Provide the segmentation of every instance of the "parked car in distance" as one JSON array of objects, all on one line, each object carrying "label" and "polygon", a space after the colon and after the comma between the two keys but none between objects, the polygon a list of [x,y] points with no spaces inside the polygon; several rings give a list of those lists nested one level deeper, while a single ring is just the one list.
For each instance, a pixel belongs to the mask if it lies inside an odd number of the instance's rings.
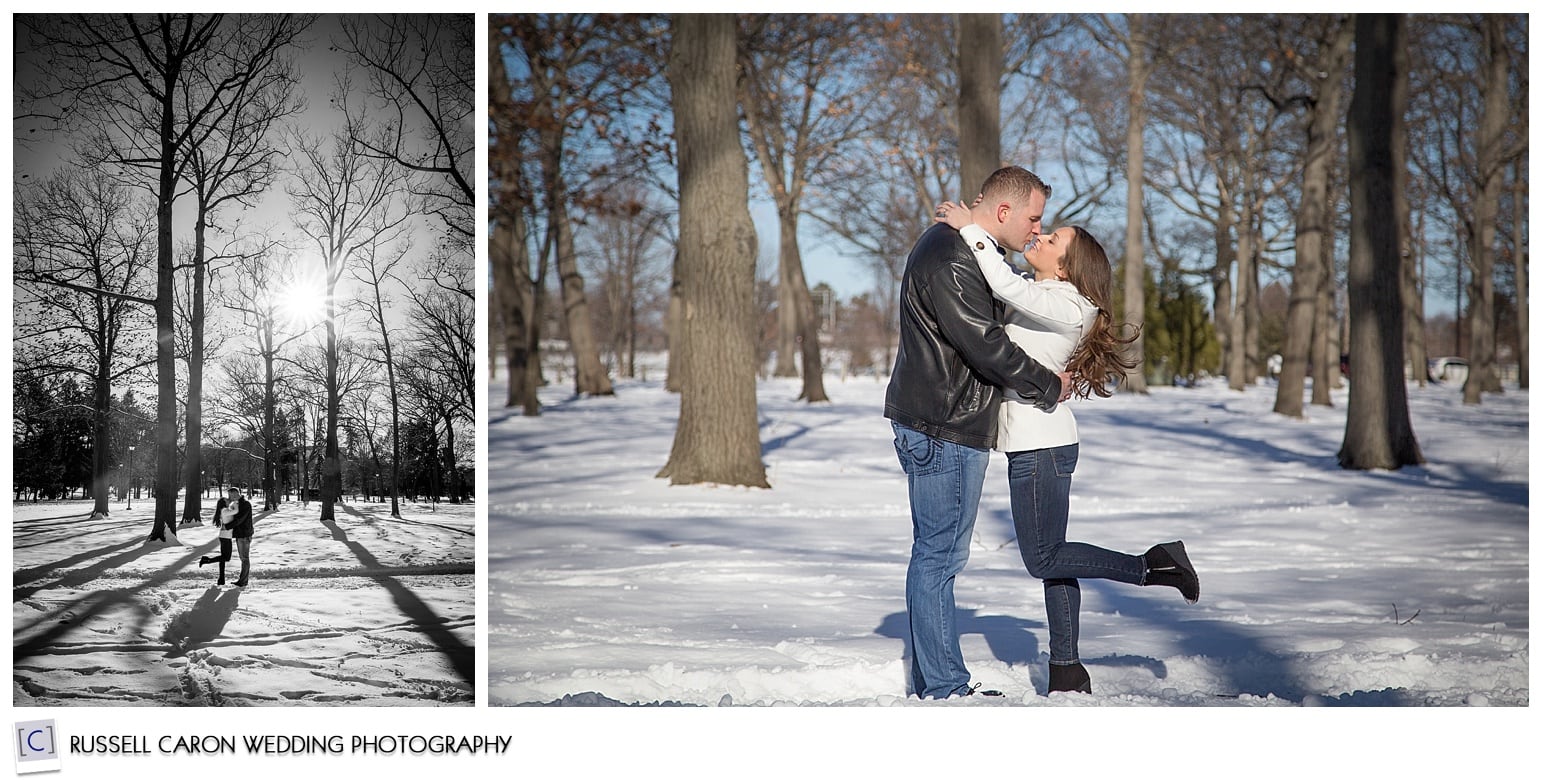
[{"label": "parked car in distance", "polygon": [[1468,362],[1464,358],[1452,356],[1429,359],[1429,377],[1435,381],[1461,384],[1466,381],[1469,369]]}]

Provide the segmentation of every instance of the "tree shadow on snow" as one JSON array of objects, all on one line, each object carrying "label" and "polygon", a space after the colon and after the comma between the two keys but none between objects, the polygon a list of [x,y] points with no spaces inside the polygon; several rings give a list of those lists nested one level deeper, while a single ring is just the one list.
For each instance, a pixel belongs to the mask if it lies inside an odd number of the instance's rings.
[{"label": "tree shadow on snow", "polygon": [[[1005,615],[980,615],[976,609],[957,609],[955,615],[955,623],[960,635],[978,634],[984,638],[994,657],[1010,666],[1030,666],[1030,678],[1038,678],[1039,642],[1033,630],[1046,628],[1042,622]],[[874,631],[881,636],[900,639],[904,642],[903,658],[905,662],[907,694],[915,694],[910,690],[911,674],[910,666],[913,662],[908,614],[904,611],[887,615]]]},{"label": "tree shadow on snow", "polygon": [[[31,587],[13,588],[13,602],[21,601],[47,589],[80,587],[104,575],[110,571],[144,556],[145,541],[137,538],[124,545],[110,546],[99,551],[122,550],[118,555],[103,559],[85,567],[65,570],[56,581]],[[145,582],[146,586],[167,582],[196,558],[213,551],[218,542],[212,539],[202,545],[190,548],[190,553],[174,564],[160,571]],[[29,578],[34,581],[41,574],[58,570],[83,559],[80,555],[56,562],[31,568],[30,572],[37,572]]]},{"label": "tree shadow on snow", "polygon": [[[1338,464],[1336,455],[1341,443],[1317,437],[1310,440],[1310,452],[1302,453],[1286,449],[1264,439],[1237,435],[1224,429],[1193,425],[1180,421],[1167,421],[1149,416],[1123,412],[1104,413],[1107,424],[1168,434],[1177,439],[1192,441],[1207,449],[1249,459],[1278,464],[1297,464],[1319,472],[1341,474],[1345,471]],[[1454,473],[1453,479],[1423,467],[1412,467],[1394,471],[1372,470],[1362,472],[1369,486],[1385,487],[1389,494],[1400,495],[1409,489],[1427,489],[1431,487],[1468,492],[1479,498],[1499,501],[1524,508],[1529,506],[1529,484],[1523,480],[1496,479],[1494,473],[1499,467],[1486,464],[1449,464],[1443,465]],[[1217,404],[1212,406],[1226,414],[1224,405]],[[1522,512],[1516,517],[1525,520]],[[1207,440],[1215,445],[1204,445]]]},{"label": "tree shadow on snow", "polygon": [[[38,654],[53,653],[54,642],[110,609],[121,605],[131,607],[143,617],[150,613],[139,599],[139,594],[146,589],[168,583],[179,576],[202,555],[217,544],[211,541],[201,547],[192,549],[172,563],[145,577],[138,586],[120,589],[95,591],[63,604],[27,625],[16,628],[13,636],[18,637],[39,626],[53,624],[47,629],[13,646],[13,666]],[[114,567],[141,556],[140,541],[133,550],[81,570],[72,571],[59,580],[36,588],[15,590],[17,601],[49,588],[78,586],[95,579]]]},{"label": "tree shadow on snow", "polygon": [[[1280,464],[1298,464],[1315,469],[1337,469],[1336,453],[1339,443],[1320,442],[1320,448],[1306,454],[1289,450],[1266,440],[1237,435],[1224,429],[1193,425],[1182,421],[1167,421],[1147,415],[1124,412],[1104,412],[1105,425],[1165,433],[1179,439],[1186,439],[1207,450]],[[1224,405],[1213,405],[1225,413]]]},{"label": "tree shadow on snow", "polygon": [[82,540],[98,533],[110,533],[129,525],[122,521],[108,518],[93,519],[87,514],[78,514],[20,520],[13,520],[13,550],[21,550],[57,544],[63,538]]},{"label": "tree shadow on snow", "polygon": [[22,594],[22,590],[15,587],[29,584],[51,572],[66,568],[78,563],[117,552],[134,551],[136,557],[144,542],[137,538],[117,544],[105,546],[82,552],[66,558],[16,570],[13,574],[13,590],[16,600],[31,595],[34,591]]},{"label": "tree shadow on snow", "polygon": [[[409,588],[393,577],[378,574],[363,576],[373,579],[387,589],[403,614],[417,623],[421,632],[428,636],[447,658],[460,677],[470,686],[475,686],[475,651],[454,635],[441,617]],[[334,521],[322,520],[321,524],[331,532],[333,540],[343,543],[367,569],[376,570],[383,568],[378,559],[359,543],[351,541],[341,527]],[[341,505],[345,513],[363,519],[369,517],[350,507]]]},{"label": "tree shadow on snow", "polygon": [[173,617],[168,623],[161,638],[171,645],[166,655],[167,659],[183,656],[190,650],[219,637],[238,606],[241,590],[237,588],[223,590],[216,586],[209,586],[190,609]]},{"label": "tree shadow on snow", "polygon": [[833,418],[826,422],[811,426],[800,424],[788,424],[784,421],[774,420],[769,417],[762,416],[758,423],[759,430],[763,432],[773,425],[780,423],[793,428],[790,432],[774,438],[763,441],[761,447],[762,456],[766,456],[773,452],[782,448],[814,431],[842,422],[840,418]]}]

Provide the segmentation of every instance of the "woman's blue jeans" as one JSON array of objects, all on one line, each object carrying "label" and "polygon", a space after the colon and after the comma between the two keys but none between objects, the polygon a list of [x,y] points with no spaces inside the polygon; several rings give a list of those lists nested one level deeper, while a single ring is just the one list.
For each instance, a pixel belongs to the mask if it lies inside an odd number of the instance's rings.
[{"label": "woman's blue jeans", "polygon": [[1078,641],[1080,598],[1078,578],[1099,578],[1134,584],[1143,582],[1146,567],[1142,557],[1120,553],[1084,543],[1066,541],[1071,481],[1079,455],[1078,443],[1050,448],[1008,453],[1012,511],[1020,553],[1031,576],[1043,580],[1050,641],[1050,664],[1068,665],[1078,662]]},{"label": "woman's blue jeans", "polygon": [[968,690],[969,673],[963,661],[955,619],[954,579],[967,563],[971,538],[990,452],[937,439],[899,424],[894,424],[896,453],[908,479],[914,539],[906,580],[906,599],[912,654],[911,676],[915,694],[924,698],[943,698]]}]

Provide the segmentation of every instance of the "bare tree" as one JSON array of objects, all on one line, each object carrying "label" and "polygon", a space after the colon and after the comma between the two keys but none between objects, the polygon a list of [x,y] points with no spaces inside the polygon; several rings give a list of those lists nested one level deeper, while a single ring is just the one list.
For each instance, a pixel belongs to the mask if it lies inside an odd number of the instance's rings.
[{"label": "bare tree", "polygon": [[758,435],[752,309],[756,235],[748,207],[748,164],[738,138],[735,78],[735,21],[731,15],[686,14],[674,17],[668,71],[673,97],[681,202],[679,280],[685,317],[672,349],[681,351],[681,409],[670,458],[658,474],[676,484],[709,482],[767,488]]},{"label": "bare tree", "polygon": [[539,415],[539,302],[531,275],[526,214],[533,205],[534,195],[523,172],[528,124],[516,113],[503,52],[509,36],[500,20],[489,24],[489,121],[492,128],[489,140],[489,154],[492,233],[488,245],[493,281],[493,301],[502,329],[506,364],[508,372],[508,392],[504,406],[522,406],[525,416]]},{"label": "bare tree", "polygon": [[1504,14],[1486,14],[1477,22],[1484,52],[1478,89],[1482,101],[1475,155],[1476,190],[1473,205],[1473,227],[1469,257],[1471,263],[1470,302],[1471,355],[1468,376],[1463,389],[1463,401],[1467,404],[1479,404],[1483,392],[1503,392],[1495,366],[1494,282],[1497,218],[1506,169],[1514,154],[1505,136],[1510,122],[1510,74],[1511,52],[1506,36]]},{"label": "bare tree", "polygon": [[[1128,76],[1127,97],[1128,109],[1124,141],[1126,158],[1125,173],[1127,182],[1123,278],[1124,321],[1137,329],[1144,325],[1146,317],[1145,289],[1146,273],[1145,254],[1142,238],[1146,220],[1144,196],[1145,174],[1144,138],[1147,119],[1147,85],[1155,64],[1150,26],[1156,21],[1144,14],[1127,14],[1123,32],[1112,19],[1105,17],[1091,28],[1098,43],[1124,64]],[[1125,378],[1122,389],[1136,393],[1148,393],[1144,361],[1144,334],[1138,330],[1133,341],[1127,348],[1136,362]]]},{"label": "bare tree", "polygon": [[435,357],[438,383],[446,389],[450,413],[473,422],[476,395],[475,335],[475,300],[460,293],[473,277],[472,265],[456,243],[441,243],[427,259],[415,268],[415,283],[409,289],[412,305],[410,312],[414,341]]},{"label": "bare tree", "polygon": [[[1470,366],[1463,401],[1474,403],[1499,386],[1497,374],[1493,371],[1494,349],[1492,299],[1495,243],[1504,172],[1525,147],[1525,58],[1519,40],[1525,36],[1526,16],[1513,14],[1452,14],[1415,17],[1412,32],[1419,37],[1409,54],[1415,58],[1410,89],[1410,108],[1417,121],[1410,126],[1410,158],[1419,174],[1415,190],[1431,194],[1422,212],[1432,230],[1450,233],[1458,239],[1447,246],[1451,251],[1428,253],[1427,286],[1456,295],[1456,353],[1468,355]],[[1454,287],[1446,278],[1447,273],[1455,279]],[[1468,301],[1464,323],[1464,300]]]},{"label": "bare tree", "polygon": [[1360,14],[1355,21],[1355,87],[1349,110],[1349,169],[1352,216],[1350,242],[1351,385],[1344,440],[1337,458],[1342,467],[1353,469],[1393,469],[1424,462],[1409,417],[1403,369],[1401,274],[1392,176],[1394,126],[1403,119],[1393,112],[1394,52],[1406,43],[1402,15]]},{"label": "bare tree", "polygon": [[534,134],[540,165],[548,245],[560,277],[563,314],[575,366],[575,393],[582,395],[609,395],[615,392],[600,360],[574,243],[570,205],[592,196],[570,170],[574,139],[583,131],[604,136],[613,113],[652,75],[645,58],[636,56],[647,33],[644,17],[582,14],[556,15],[515,14],[500,18],[510,28],[509,48],[525,73],[513,92],[525,103],[525,122]]},{"label": "bare tree", "polygon": [[152,261],[153,212],[135,201],[126,190],[103,173],[63,169],[40,184],[18,188],[14,230],[15,275],[18,312],[32,315],[18,318],[14,335],[18,361],[40,376],[77,373],[88,381],[92,396],[92,517],[107,517],[110,474],[114,467],[111,442],[112,387],[152,363],[141,357],[151,350],[145,337],[151,327],[149,301],[135,294],[147,283]]},{"label": "bare tree", "polygon": [[[308,483],[319,483],[319,497],[324,511],[341,499],[343,460],[342,438],[353,424],[343,413],[347,400],[373,383],[375,376],[370,346],[345,329],[338,334],[335,341],[315,343],[302,341],[281,356],[280,361],[285,365],[284,380],[292,389],[291,397],[305,416],[307,436],[305,449],[310,459]],[[333,502],[328,502],[328,491],[336,491]],[[335,394],[337,401],[334,413],[332,399]]]},{"label": "bare tree", "polygon": [[361,294],[364,307],[380,339],[380,355],[377,361],[384,370],[389,410],[391,516],[401,518],[399,505],[401,406],[391,328],[388,323],[389,304],[391,300],[390,289],[403,287],[402,280],[396,276],[395,269],[411,249],[410,243],[400,242],[391,252],[383,252],[378,242],[372,242],[361,249],[359,262],[350,270],[353,276],[367,287]]},{"label": "bare tree", "polygon": [[[880,21],[869,39],[879,49],[872,59],[873,67],[856,74],[868,99],[864,106],[869,131],[848,144],[826,167],[828,185],[807,194],[812,206],[807,214],[832,235],[840,237],[869,268],[880,296],[877,307],[891,314],[895,312],[904,261],[914,234],[895,226],[924,226],[930,223],[932,207],[940,200],[963,197],[956,189],[953,113],[942,110],[958,100],[952,32],[936,23],[949,17],[905,15]],[[889,318],[886,346],[897,342],[897,318]],[[885,356],[885,367],[892,363],[891,354]]]},{"label": "bare tree", "polygon": [[[1146,118],[1145,97],[1146,85],[1151,65],[1148,58],[1144,16],[1137,14],[1129,15],[1128,30],[1129,111],[1127,137],[1128,144],[1125,253],[1124,264],[1124,320],[1137,329],[1141,329],[1145,321],[1144,279],[1145,261],[1141,237],[1145,214],[1143,193],[1144,177],[1144,131]],[[1138,330],[1130,347],[1135,364],[1126,375],[1124,387],[1131,392],[1146,393],[1143,334]]]},{"label": "bare tree", "polygon": [[350,106],[343,92],[349,137],[366,155],[390,161],[421,176],[413,179],[413,192],[424,212],[438,217],[450,233],[468,241],[474,237],[475,188],[472,173],[474,164],[475,60],[474,29],[471,18],[463,14],[387,14],[343,19],[340,38],[334,45],[365,71],[365,100]]},{"label": "bare tree", "polygon": [[1518,374],[1519,387],[1524,390],[1529,388],[1529,297],[1528,276],[1529,251],[1523,238],[1526,234],[1526,208],[1527,195],[1526,180],[1522,175],[1524,157],[1518,155],[1512,180],[1512,219],[1511,242],[1513,252],[1516,295]]},{"label": "bare tree", "polygon": [[338,441],[339,412],[343,385],[339,372],[341,349],[338,332],[337,286],[351,265],[368,246],[390,243],[401,235],[410,215],[403,196],[406,185],[405,171],[393,162],[365,155],[345,134],[326,141],[296,133],[292,144],[298,158],[296,174],[288,188],[297,228],[315,244],[322,267],[326,315],[325,369],[321,384],[326,393],[326,444],[322,467],[321,520],[335,520],[334,504],[341,496],[341,460]]},{"label": "bare tree", "polygon": [[154,301],[157,337],[156,507],[149,539],[163,541],[175,518],[178,414],[174,345],[174,249],[172,239],[173,209],[191,150],[200,146],[234,107],[231,97],[251,88],[309,22],[289,15],[85,15],[28,17],[23,22],[35,51],[46,56],[46,67],[39,61],[23,89],[23,117],[69,126],[83,125],[89,135],[75,150],[85,164],[108,165],[155,195],[157,206],[157,267]]},{"label": "bare tree", "polygon": [[[239,258],[234,265],[234,283],[225,289],[224,304],[240,316],[242,325],[251,331],[254,339],[252,351],[247,358],[226,366],[227,378],[238,388],[250,388],[243,398],[235,399],[238,405],[244,401],[257,407],[251,418],[254,424],[244,427],[262,446],[264,510],[273,510],[279,507],[277,473],[281,455],[280,439],[282,423],[283,380],[276,368],[287,346],[309,333],[303,324],[292,322],[286,315],[286,300],[293,295],[298,281],[298,265],[291,256],[279,259],[270,254],[250,253]],[[243,417],[227,409],[224,414],[227,419]]]},{"label": "bare tree", "polygon": [[[434,477],[429,482],[439,488],[446,488],[451,503],[460,503],[466,496],[456,466],[457,421],[471,419],[463,413],[464,403],[460,393],[453,383],[445,383],[442,379],[448,370],[440,347],[432,342],[415,339],[402,361],[399,373],[408,403],[415,411],[419,419],[427,422],[432,438],[430,445]],[[442,491],[435,490],[436,497]]]},{"label": "bare tree", "polygon": [[[1329,197],[1330,176],[1337,160],[1340,97],[1348,65],[1354,30],[1352,19],[1333,17],[1327,20],[1318,39],[1316,56],[1298,66],[1311,88],[1301,101],[1307,106],[1302,120],[1306,138],[1302,168],[1302,194],[1297,211],[1295,241],[1296,254],[1282,356],[1283,362],[1276,393],[1274,412],[1293,417],[1303,417],[1305,386],[1322,277],[1333,269],[1330,235],[1335,227],[1335,211]],[[1326,378],[1318,373],[1315,384],[1326,384]]]},{"label": "bare tree", "polygon": [[1269,240],[1286,229],[1271,226],[1269,206],[1294,177],[1296,155],[1287,148],[1279,127],[1292,106],[1288,98],[1287,47],[1267,47],[1262,57],[1255,55],[1260,37],[1279,34],[1271,19],[1248,16],[1210,16],[1165,18],[1160,48],[1163,67],[1151,73],[1148,94],[1157,153],[1147,158],[1147,184],[1177,211],[1209,227],[1216,243],[1215,264],[1210,271],[1216,321],[1230,387],[1242,391],[1258,373],[1258,270]]},{"label": "bare tree", "polygon": [[867,130],[861,106],[867,99],[864,85],[849,75],[866,60],[860,42],[867,38],[863,18],[854,15],[801,17],[778,14],[745,16],[741,21],[740,100],[751,145],[779,217],[779,334],[775,376],[797,375],[794,353],[801,354],[803,385],[798,398],[811,402],[829,401],[824,389],[817,317],[806,279],[797,231],[807,189],[826,186],[834,169],[830,163]]},{"label": "bare tree", "polygon": [[624,189],[602,210],[597,210],[591,220],[595,263],[604,297],[606,320],[609,325],[608,342],[618,370],[629,377],[637,377],[637,347],[643,306],[658,299],[658,288],[668,284],[667,272],[660,267],[658,250],[664,241],[663,225],[671,214],[652,201],[649,191],[634,187]]},{"label": "bare tree", "polygon": [[1421,271],[1419,239],[1413,232],[1412,200],[1416,197],[1411,188],[1409,115],[1410,97],[1410,72],[1413,66],[1408,47],[1401,47],[1393,54],[1396,59],[1392,101],[1392,109],[1395,114],[1404,117],[1404,121],[1396,125],[1392,141],[1394,189],[1400,196],[1396,204],[1400,256],[1402,260],[1402,291],[1405,349],[1413,379],[1423,389],[1429,379],[1428,358],[1425,339],[1424,294],[1424,280]]},{"label": "bare tree", "polygon": [[[272,135],[275,123],[304,109],[305,102],[295,89],[299,80],[292,63],[275,55],[255,81],[230,95],[225,114],[201,143],[189,150],[186,176],[195,199],[192,254],[189,262],[192,268],[191,290],[186,302],[190,344],[187,353],[188,373],[184,431],[185,437],[183,522],[197,521],[201,513],[203,423],[202,416],[205,351],[205,296],[210,265],[223,257],[209,257],[207,233],[220,209],[226,205],[250,206],[254,198],[270,187],[278,170],[280,151]],[[184,95],[191,98],[202,86],[184,84]]]}]

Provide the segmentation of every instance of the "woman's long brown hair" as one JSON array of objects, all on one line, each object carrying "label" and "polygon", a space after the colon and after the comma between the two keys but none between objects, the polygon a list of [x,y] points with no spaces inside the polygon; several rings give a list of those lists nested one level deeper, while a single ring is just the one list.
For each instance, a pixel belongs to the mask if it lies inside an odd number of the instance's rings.
[{"label": "woman's long brown hair", "polygon": [[1112,269],[1104,249],[1092,235],[1082,228],[1073,226],[1074,237],[1067,247],[1062,263],[1067,279],[1098,308],[1095,320],[1068,361],[1067,370],[1072,375],[1073,393],[1083,399],[1094,393],[1105,399],[1113,394],[1110,384],[1115,384],[1138,364],[1124,348],[1140,336],[1138,327],[1126,338],[1118,334],[1129,324],[1115,324],[1111,312]]}]

